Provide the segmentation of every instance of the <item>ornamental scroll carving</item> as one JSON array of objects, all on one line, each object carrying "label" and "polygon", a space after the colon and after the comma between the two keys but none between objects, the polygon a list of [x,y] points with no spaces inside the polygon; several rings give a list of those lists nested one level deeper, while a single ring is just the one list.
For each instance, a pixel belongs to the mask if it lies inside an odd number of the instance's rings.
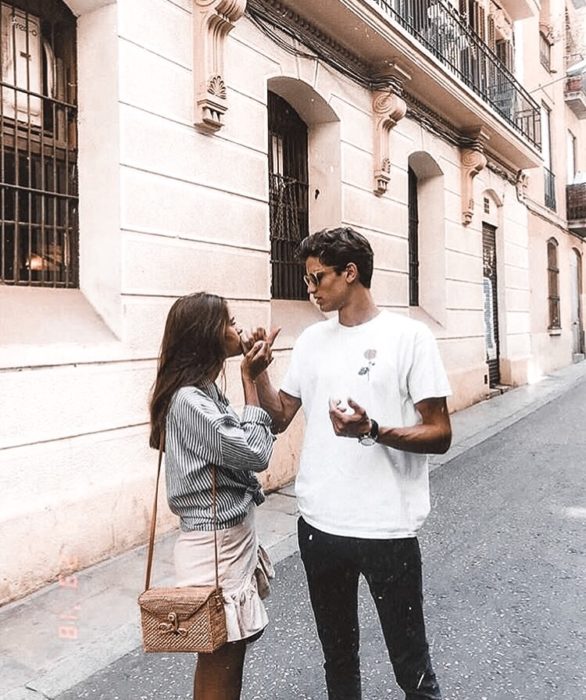
[{"label": "ornamental scroll carving", "polygon": [[373,95],[374,137],[374,191],[376,195],[381,196],[387,191],[390,180],[391,159],[390,154],[390,131],[406,113],[406,103],[400,96],[393,92],[391,87],[386,89],[375,91]]},{"label": "ornamental scroll carving", "polygon": [[473,185],[473,180],[476,176],[487,164],[487,160],[482,151],[482,146],[479,144],[472,147],[461,149],[461,175],[462,197],[462,222],[464,226],[469,225],[472,221],[474,210]]},{"label": "ornamental scroll carving", "polygon": [[529,175],[522,170],[519,170],[517,174],[516,185],[517,196],[520,201],[524,201],[526,196],[526,191],[528,186],[529,180]]},{"label": "ornamental scroll carving", "polygon": [[227,100],[223,69],[224,47],[226,37],[244,13],[246,6],[246,0],[194,0],[193,8],[194,20],[194,71],[195,93],[195,126],[205,133],[214,133],[223,126],[223,116],[227,109]]}]

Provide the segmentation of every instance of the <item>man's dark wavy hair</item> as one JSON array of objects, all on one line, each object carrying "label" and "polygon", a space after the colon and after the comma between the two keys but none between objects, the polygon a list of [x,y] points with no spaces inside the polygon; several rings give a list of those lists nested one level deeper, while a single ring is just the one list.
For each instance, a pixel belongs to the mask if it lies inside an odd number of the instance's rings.
[{"label": "man's dark wavy hair", "polygon": [[373,270],[373,252],[369,242],[365,237],[350,227],[341,227],[329,229],[323,229],[303,239],[299,245],[298,254],[299,259],[304,262],[308,257],[316,257],[325,265],[333,267],[339,275],[350,262],[354,263],[358,270],[360,283],[366,288],[370,288]]}]

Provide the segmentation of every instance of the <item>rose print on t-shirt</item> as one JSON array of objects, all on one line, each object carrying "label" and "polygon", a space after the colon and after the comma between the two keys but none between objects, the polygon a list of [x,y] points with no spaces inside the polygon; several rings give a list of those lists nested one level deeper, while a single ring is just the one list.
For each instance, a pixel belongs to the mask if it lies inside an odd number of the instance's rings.
[{"label": "rose print on t-shirt", "polygon": [[374,359],[378,352],[374,349],[366,349],[363,354],[366,359],[367,359],[368,363],[366,366],[361,367],[358,373],[360,375],[366,375],[368,380],[370,379],[370,368],[375,365]]}]

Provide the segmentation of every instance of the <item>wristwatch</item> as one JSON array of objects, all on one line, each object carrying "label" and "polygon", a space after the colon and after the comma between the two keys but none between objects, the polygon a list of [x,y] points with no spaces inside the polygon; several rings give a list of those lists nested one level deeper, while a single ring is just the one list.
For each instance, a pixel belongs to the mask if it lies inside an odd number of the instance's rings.
[{"label": "wristwatch", "polygon": [[370,419],[371,427],[369,432],[363,434],[358,436],[359,443],[363,446],[372,446],[376,444],[378,437],[379,427],[377,421],[373,419]]}]

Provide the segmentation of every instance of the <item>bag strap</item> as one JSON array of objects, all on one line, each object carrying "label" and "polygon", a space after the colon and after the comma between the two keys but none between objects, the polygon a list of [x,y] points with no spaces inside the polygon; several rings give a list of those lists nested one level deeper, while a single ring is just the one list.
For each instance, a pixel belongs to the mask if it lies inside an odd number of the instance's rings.
[{"label": "bag strap", "polygon": [[[156,480],[154,500],[150,528],[149,544],[147,560],[147,565],[145,581],[145,591],[149,589],[151,576],[154,547],[156,524],[159,484],[164,446],[162,441],[161,444],[158,459],[157,476]],[[216,590],[219,590],[218,555],[217,530],[216,505],[217,494],[216,473],[216,466],[212,464],[212,512],[214,539],[215,563],[215,580]]]}]

